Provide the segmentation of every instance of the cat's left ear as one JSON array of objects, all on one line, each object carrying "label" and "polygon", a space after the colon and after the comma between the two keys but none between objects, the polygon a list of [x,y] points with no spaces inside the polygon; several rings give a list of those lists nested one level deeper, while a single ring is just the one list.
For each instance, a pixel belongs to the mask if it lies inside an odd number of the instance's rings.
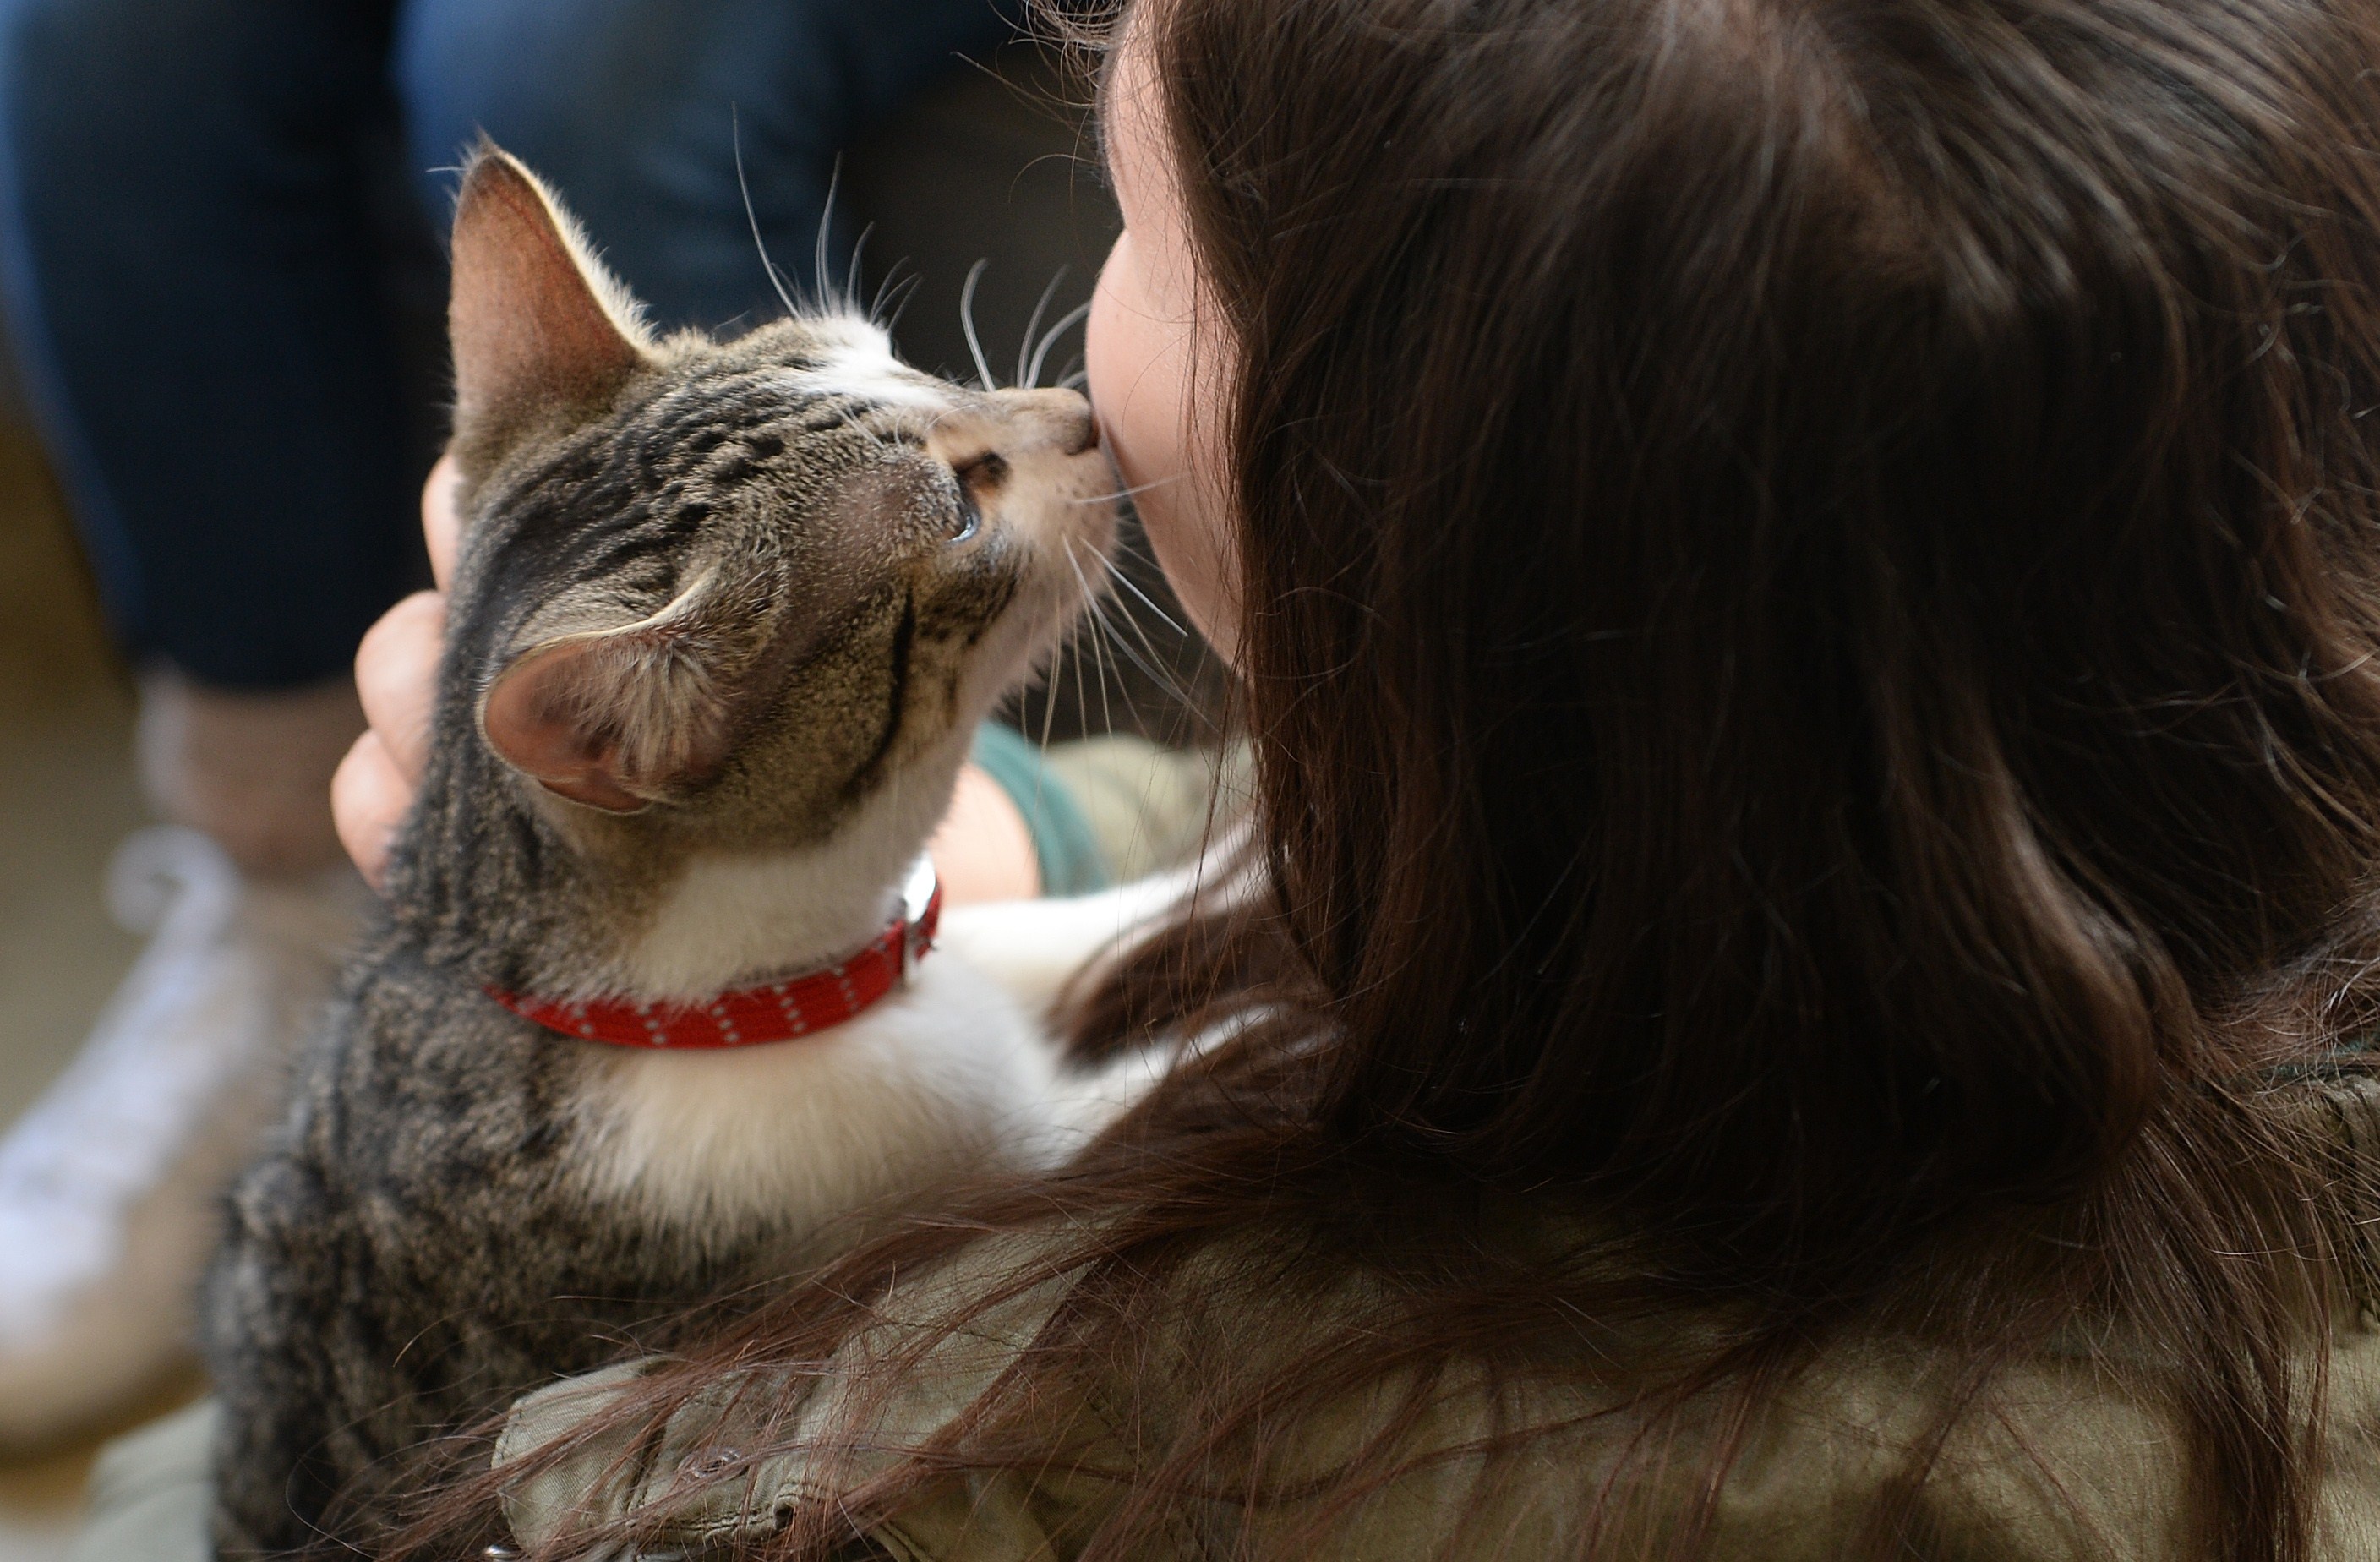
[{"label": "cat's left ear", "polygon": [[576,224],[539,179],[510,155],[483,140],[468,158],[458,199],[454,232],[449,329],[456,383],[455,443],[469,467],[473,454],[492,455],[531,421],[601,407],[652,356],[653,343],[636,302],[596,260]]}]

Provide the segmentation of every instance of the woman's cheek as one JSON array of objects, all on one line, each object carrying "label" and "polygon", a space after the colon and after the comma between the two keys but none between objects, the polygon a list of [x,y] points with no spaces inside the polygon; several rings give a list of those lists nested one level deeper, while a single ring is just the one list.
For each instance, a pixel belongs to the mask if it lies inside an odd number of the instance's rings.
[{"label": "woman's cheek", "polygon": [[1086,367],[1105,446],[1133,497],[1153,552],[1195,626],[1227,662],[1235,641],[1236,595],[1228,512],[1215,478],[1222,463],[1194,458],[1191,412],[1194,348],[1188,311],[1152,298],[1129,229],[1118,240],[1101,274],[1087,328]]},{"label": "woman's cheek", "polygon": [[1170,469],[1178,461],[1174,434],[1180,410],[1178,390],[1158,368],[1170,335],[1151,314],[1133,232],[1128,230],[1117,238],[1099,278],[1086,328],[1086,365],[1088,391],[1100,423],[1104,446],[1130,482],[1146,480],[1140,475]]},{"label": "woman's cheek", "polygon": [[1239,595],[1235,553],[1220,507],[1206,502],[1185,483],[1152,489],[1136,496],[1139,514],[1152,551],[1192,625],[1226,665],[1236,665]]}]

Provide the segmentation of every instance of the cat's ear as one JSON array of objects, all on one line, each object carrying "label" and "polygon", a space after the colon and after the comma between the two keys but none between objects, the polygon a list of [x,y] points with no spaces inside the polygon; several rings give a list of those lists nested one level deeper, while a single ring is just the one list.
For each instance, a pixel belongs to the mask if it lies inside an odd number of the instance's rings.
[{"label": "cat's ear", "polygon": [[455,427],[457,445],[485,448],[525,421],[552,412],[600,407],[650,357],[653,345],[637,303],[594,258],[577,225],[533,174],[484,139],[470,155],[465,170],[455,219],[449,324],[457,395]]},{"label": "cat's ear", "polygon": [[506,762],[560,796],[606,812],[629,812],[671,799],[719,774],[733,747],[738,717],[753,687],[759,649],[722,622],[731,616],[749,625],[749,607],[726,613],[698,586],[653,616],[622,628],[558,637],[516,656],[493,680],[480,704],[480,726],[490,747]]}]

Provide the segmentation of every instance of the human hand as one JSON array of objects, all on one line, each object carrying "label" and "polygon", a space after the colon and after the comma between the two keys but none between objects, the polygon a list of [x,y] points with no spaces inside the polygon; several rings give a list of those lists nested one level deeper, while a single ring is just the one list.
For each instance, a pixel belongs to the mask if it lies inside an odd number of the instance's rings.
[{"label": "human hand", "polygon": [[410,805],[424,765],[445,617],[444,589],[451,577],[459,527],[453,494],[459,475],[450,456],[438,461],[424,486],[421,506],[425,539],[438,590],[413,593],[391,608],[365,633],[354,664],[358,693],[369,725],[344,759],[332,782],[333,812],[340,840],[364,877],[377,889],[382,885],[390,848]]},{"label": "human hand", "polygon": [[[332,803],[340,840],[367,880],[378,889],[383,882],[390,848],[407,814],[425,764],[446,610],[444,590],[451,577],[460,526],[454,497],[459,475],[451,458],[442,458],[424,485],[421,517],[437,590],[414,593],[390,609],[365,635],[356,657],[356,680],[369,728],[352,747],[332,781]],[[929,846],[949,904],[1029,897],[1039,894],[1039,872],[1029,832],[1012,800],[990,775],[970,763],[961,774],[950,812]]]}]

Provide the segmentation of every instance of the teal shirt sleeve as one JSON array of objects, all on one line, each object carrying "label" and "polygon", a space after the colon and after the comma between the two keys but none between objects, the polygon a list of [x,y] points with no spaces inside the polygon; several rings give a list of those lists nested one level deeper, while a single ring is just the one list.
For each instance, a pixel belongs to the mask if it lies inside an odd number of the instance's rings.
[{"label": "teal shirt sleeve", "polygon": [[1012,728],[989,721],[978,730],[970,758],[1002,787],[1019,811],[1033,839],[1044,895],[1057,897],[1085,894],[1108,886],[1113,880],[1111,869],[1086,814],[1070,788],[1044,763],[1039,748]]}]

